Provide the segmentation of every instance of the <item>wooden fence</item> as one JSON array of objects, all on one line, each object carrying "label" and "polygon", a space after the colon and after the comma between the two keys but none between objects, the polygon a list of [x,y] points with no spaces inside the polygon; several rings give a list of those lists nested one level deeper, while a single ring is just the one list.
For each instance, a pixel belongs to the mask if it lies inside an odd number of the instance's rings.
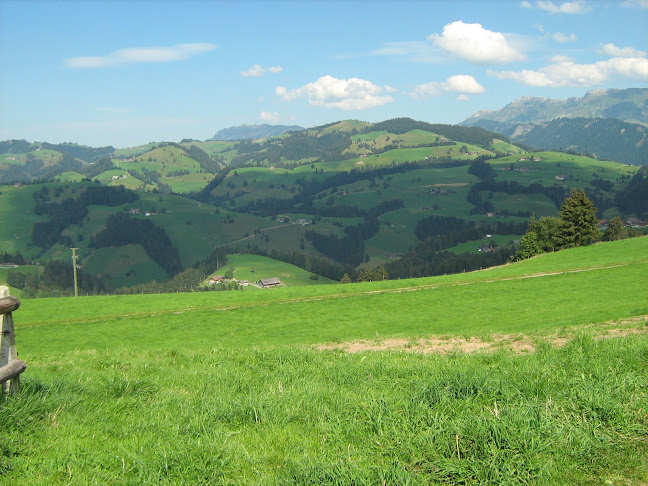
[{"label": "wooden fence", "polygon": [[17,352],[12,314],[12,312],[18,309],[20,305],[20,300],[14,296],[10,296],[8,287],[4,286],[0,286],[0,384],[4,393],[13,394],[20,390],[20,379],[19,375],[26,369],[26,365],[24,361],[17,359]]}]

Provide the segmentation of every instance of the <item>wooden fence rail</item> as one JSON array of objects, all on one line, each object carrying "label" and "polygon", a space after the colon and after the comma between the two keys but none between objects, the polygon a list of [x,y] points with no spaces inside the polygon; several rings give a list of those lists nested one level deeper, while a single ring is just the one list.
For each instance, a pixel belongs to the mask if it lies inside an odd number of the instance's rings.
[{"label": "wooden fence rail", "polygon": [[17,377],[26,369],[26,363],[21,360],[16,360],[11,362],[11,363],[0,368],[0,384]]},{"label": "wooden fence rail", "polygon": [[25,362],[17,359],[17,353],[12,312],[18,309],[20,305],[20,300],[14,296],[10,296],[8,287],[4,286],[0,286],[0,384],[5,393],[13,394],[20,390],[20,375],[26,368]]}]

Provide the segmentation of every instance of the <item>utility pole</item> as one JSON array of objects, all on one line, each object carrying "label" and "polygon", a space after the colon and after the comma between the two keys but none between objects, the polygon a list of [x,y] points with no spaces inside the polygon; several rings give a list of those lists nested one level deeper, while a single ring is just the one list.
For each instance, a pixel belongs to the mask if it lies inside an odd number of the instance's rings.
[{"label": "utility pole", "polygon": [[71,248],[72,252],[73,271],[74,277],[74,293],[75,297],[78,297],[78,290],[77,269],[77,261],[76,250],[78,250],[78,248]]}]

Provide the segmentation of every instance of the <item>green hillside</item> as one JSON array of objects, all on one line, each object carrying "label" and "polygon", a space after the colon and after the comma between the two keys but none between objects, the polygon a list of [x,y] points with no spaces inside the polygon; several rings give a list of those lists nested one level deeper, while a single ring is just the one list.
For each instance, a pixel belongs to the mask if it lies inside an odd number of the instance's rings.
[{"label": "green hillside", "polygon": [[648,238],[639,238],[566,250],[486,271],[434,278],[329,286],[280,288],[258,291],[90,297],[27,300],[14,315],[19,353],[29,366],[22,376],[23,392],[1,403],[3,480],[19,484],[94,483],[214,484],[431,484],[435,483],[586,484],[639,484],[648,475],[645,409],[648,399],[645,279]]},{"label": "green hillside", "polygon": [[298,267],[266,257],[258,255],[240,254],[233,254],[228,256],[228,260],[225,268],[221,269],[216,273],[222,274],[226,268],[234,268],[233,277],[238,280],[247,280],[250,282],[256,282],[264,278],[278,277],[284,285],[291,287],[300,286],[329,284],[338,283],[324,277],[320,277]]},{"label": "green hillside", "polygon": [[[113,214],[134,210],[133,218],[147,218],[165,232],[178,252],[183,270],[207,257],[216,248],[227,246],[227,252],[263,254],[304,266],[305,255],[326,262],[325,276],[338,281],[345,272],[353,276],[363,268],[392,263],[421,243],[416,226],[430,217],[459,218],[484,233],[435,243],[437,250],[468,251],[488,234],[506,235],[504,252],[513,252],[511,241],[520,240],[530,216],[555,216],[564,198],[575,188],[584,188],[598,209],[599,219],[642,217],[641,205],[626,204],[640,197],[637,181],[632,182],[637,167],[559,152],[526,152],[500,135],[480,128],[425,123],[404,117],[373,124],[347,120],[263,140],[228,142],[183,140],[181,144],[160,142],[127,149],[93,148],[69,144],[30,144],[22,141],[2,142],[0,160],[16,159],[0,168],[6,178],[25,172],[30,180],[50,173],[52,182],[0,188],[0,244],[4,251],[20,251],[26,258],[43,262],[67,257],[71,246],[78,247],[83,263],[93,256],[93,237],[104,229]],[[58,224],[52,218],[66,218],[64,210],[55,216],[43,204],[36,215],[35,191],[56,191],[58,195],[47,204],[62,205],[66,198],[77,199],[89,186],[88,179],[98,185],[135,191],[137,202],[107,206],[100,203],[88,206],[85,218]],[[111,282],[135,281],[112,268],[114,258],[108,258],[102,268],[96,256],[89,268],[96,275],[108,275]],[[56,227],[49,238],[32,236],[35,225]],[[487,178],[473,169],[485,162],[493,169]],[[137,283],[145,283],[146,272],[138,274]],[[80,155],[99,160],[92,163],[79,159]],[[152,268],[149,281],[161,276]],[[28,157],[41,159],[27,163]]]}]

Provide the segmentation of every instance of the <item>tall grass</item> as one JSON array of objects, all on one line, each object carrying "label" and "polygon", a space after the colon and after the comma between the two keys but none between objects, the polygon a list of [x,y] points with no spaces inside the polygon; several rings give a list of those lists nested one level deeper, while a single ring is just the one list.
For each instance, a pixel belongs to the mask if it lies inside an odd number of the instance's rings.
[{"label": "tall grass", "polygon": [[534,355],[517,356],[506,352],[480,355],[424,355],[393,352],[354,354],[274,346],[233,350],[206,342],[201,350],[171,348],[150,352],[128,347],[105,351],[75,351],[32,358],[22,394],[3,403],[0,418],[0,466],[4,481],[20,484],[419,484],[600,484],[607,480],[633,481],[647,475],[648,419],[647,337],[595,341],[584,335],[560,350],[547,345]]},{"label": "tall grass", "polygon": [[[411,281],[310,287],[269,291],[27,300],[14,315],[20,357],[28,363],[21,393],[0,403],[0,484],[252,484],[256,485],[363,484],[641,484],[648,475],[648,331],[644,318],[626,326],[627,336],[604,340],[576,325],[647,316],[645,238],[567,251],[490,271]],[[399,336],[413,338],[433,334],[486,336],[507,331],[533,334],[537,352],[520,356],[504,350],[480,354],[420,354],[403,351],[353,353],[319,350],[313,343]],[[578,336],[561,349],[542,339],[566,326],[575,328]]]}]

